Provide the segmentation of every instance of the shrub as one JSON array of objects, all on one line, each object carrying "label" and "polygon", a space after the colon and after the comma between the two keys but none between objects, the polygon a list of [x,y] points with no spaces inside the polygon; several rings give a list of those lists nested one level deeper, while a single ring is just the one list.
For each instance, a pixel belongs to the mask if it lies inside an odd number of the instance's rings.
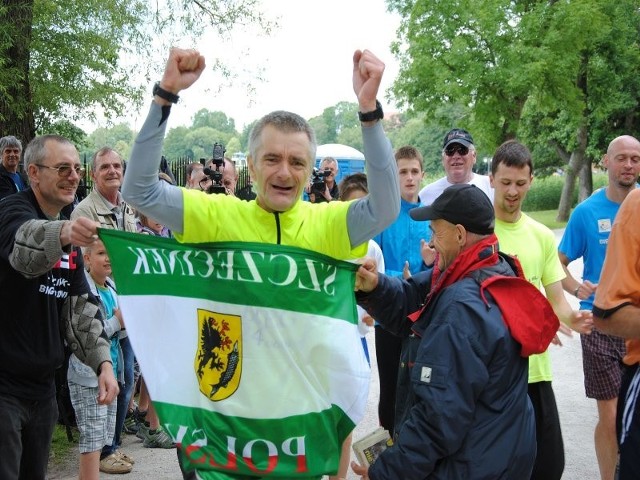
[{"label": "shrub", "polygon": [[[523,211],[557,210],[559,205],[565,178],[561,176],[554,175],[546,178],[536,178],[532,185],[523,205]],[[607,183],[607,177],[606,173],[593,174],[593,187],[594,191],[606,185]],[[578,186],[576,182],[571,203],[573,208],[578,202]]]}]

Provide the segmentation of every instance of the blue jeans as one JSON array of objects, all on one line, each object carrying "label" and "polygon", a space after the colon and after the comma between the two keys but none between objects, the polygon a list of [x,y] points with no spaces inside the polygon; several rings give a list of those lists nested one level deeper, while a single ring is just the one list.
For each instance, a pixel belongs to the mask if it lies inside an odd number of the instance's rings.
[{"label": "blue jeans", "polygon": [[39,480],[45,480],[53,432],[58,416],[58,410],[55,396],[36,401],[20,399],[6,394],[0,394],[0,479]]},{"label": "blue jeans", "polygon": [[124,385],[120,384],[120,391],[117,398],[117,408],[115,429],[115,433],[112,445],[106,446],[102,449],[101,458],[107,456],[114,452],[117,448],[121,446],[121,436],[129,403],[133,392],[134,374],[134,353],[129,338],[126,337],[119,340],[123,355]]}]

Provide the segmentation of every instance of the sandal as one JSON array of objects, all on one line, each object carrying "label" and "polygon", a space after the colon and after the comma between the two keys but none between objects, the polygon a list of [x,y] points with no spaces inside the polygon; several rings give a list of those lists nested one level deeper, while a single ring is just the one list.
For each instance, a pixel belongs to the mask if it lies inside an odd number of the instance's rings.
[{"label": "sandal", "polygon": [[123,474],[130,473],[132,469],[132,465],[130,463],[126,462],[120,458],[114,452],[101,460],[100,459],[99,468],[100,472],[111,474]]}]

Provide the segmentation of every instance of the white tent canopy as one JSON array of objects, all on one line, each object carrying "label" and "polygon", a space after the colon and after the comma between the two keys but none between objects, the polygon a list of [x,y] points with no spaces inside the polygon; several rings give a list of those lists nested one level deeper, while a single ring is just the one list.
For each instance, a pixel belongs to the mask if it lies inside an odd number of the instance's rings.
[{"label": "white tent canopy", "polygon": [[325,157],[329,156],[337,159],[354,160],[364,160],[365,158],[363,153],[352,147],[341,144],[324,144],[317,147],[316,160],[320,160]]}]

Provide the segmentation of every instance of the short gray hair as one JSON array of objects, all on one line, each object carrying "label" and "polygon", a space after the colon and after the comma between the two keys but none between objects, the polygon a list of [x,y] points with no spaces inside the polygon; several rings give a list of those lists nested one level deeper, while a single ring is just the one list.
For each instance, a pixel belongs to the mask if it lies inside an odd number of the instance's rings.
[{"label": "short gray hair", "polygon": [[96,169],[96,160],[101,157],[113,152],[115,154],[120,158],[121,163],[123,163],[123,159],[121,155],[116,151],[110,147],[105,146],[100,149],[92,156],[90,168],[91,168],[91,172],[95,173]]},{"label": "short gray hair", "polygon": [[271,125],[277,130],[284,133],[294,133],[301,132],[306,135],[310,143],[309,154],[310,165],[313,166],[315,158],[317,143],[315,133],[307,121],[300,116],[294,113],[286,111],[274,111],[264,116],[254,125],[249,136],[249,152],[255,164],[257,151],[261,144],[261,134],[265,127]]},{"label": "short gray hair", "polygon": [[325,163],[330,164],[334,164],[336,165],[336,169],[339,170],[339,164],[337,160],[334,157],[328,156],[321,159],[320,166]]},{"label": "short gray hair", "polygon": [[0,154],[2,154],[6,148],[17,147],[22,153],[22,146],[21,141],[14,136],[11,135],[0,138]]},{"label": "short gray hair", "polygon": [[46,157],[46,143],[49,141],[55,142],[61,144],[75,146],[71,141],[66,138],[59,135],[50,134],[46,135],[38,136],[32,139],[27,146],[24,153],[24,162],[25,172],[30,164],[41,164]]}]

